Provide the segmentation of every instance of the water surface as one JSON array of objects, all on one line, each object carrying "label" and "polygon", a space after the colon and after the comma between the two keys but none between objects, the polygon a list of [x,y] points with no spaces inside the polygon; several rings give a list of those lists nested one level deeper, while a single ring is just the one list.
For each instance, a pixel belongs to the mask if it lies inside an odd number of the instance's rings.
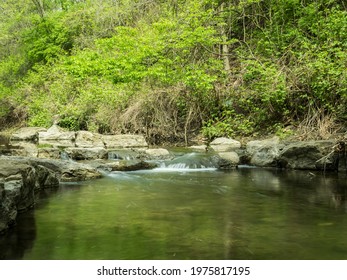
[{"label": "water surface", "polygon": [[113,172],[101,179],[77,184],[63,184],[56,192],[41,196],[35,210],[20,215],[17,226],[8,234],[0,238],[0,258],[5,259],[196,259],[347,259],[347,231],[346,178],[336,174],[326,175],[295,171],[286,171],[246,168],[224,172],[211,169],[161,168],[156,170],[139,172]]}]

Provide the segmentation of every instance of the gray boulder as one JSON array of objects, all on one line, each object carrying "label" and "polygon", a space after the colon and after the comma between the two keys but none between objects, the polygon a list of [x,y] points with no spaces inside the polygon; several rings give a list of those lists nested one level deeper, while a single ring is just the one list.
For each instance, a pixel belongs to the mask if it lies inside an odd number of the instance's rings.
[{"label": "gray boulder", "polygon": [[39,145],[48,145],[54,147],[73,147],[75,146],[76,136],[76,132],[66,131],[56,125],[51,126],[46,132],[39,132]]},{"label": "gray boulder", "polygon": [[61,159],[61,150],[58,148],[39,148],[38,151],[38,158],[56,159]]},{"label": "gray boulder", "polygon": [[335,141],[322,140],[320,141],[315,141],[299,142],[291,143],[285,146],[280,153],[279,158],[279,163],[281,167],[293,169],[318,170],[337,170],[337,158],[336,154],[334,150]]},{"label": "gray boulder", "polygon": [[192,145],[194,146],[190,146],[189,148],[194,151],[202,152],[206,152],[208,148],[207,145]]},{"label": "gray boulder", "polygon": [[34,144],[29,142],[12,142],[12,144],[7,146],[6,149],[4,149],[0,151],[0,154],[4,155],[13,156],[35,157],[39,156],[38,155],[38,150],[37,145]]},{"label": "gray boulder", "polygon": [[48,187],[56,187],[59,185],[59,181],[53,172],[42,166],[34,166],[28,163],[26,160],[1,157],[0,160],[0,232],[5,230],[15,223],[18,211],[23,211],[33,206],[35,202],[35,191],[41,189]]},{"label": "gray boulder", "polygon": [[246,156],[250,164],[261,167],[276,167],[279,154],[281,147],[280,142],[278,137],[274,137],[274,138],[262,140],[251,141],[246,144]]},{"label": "gray boulder", "polygon": [[213,151],[218,152],[229,152],[237,150],[241,148],[241,144],[240,142],[230,138],[220,137],[222,138],[217,138],[213,140],[210,144],[210,147]]},{"label": "gray boulder", "polygon": [[103,135],[102,138],[105,145],[107,149],[118,148],[145,148],[149,147],[145,139],[142,135],[135,135],[126,134],[122,135]]},{"label": "gray boulder", "polygon": [[69,158],[73,159],[74,160],[84,160],[103,159],[107,159],[108,155],[108,153],[106,149],[101,147],[96,147],[94,148],[66,148],[65,151]]},{"label": "gray boulder", "polygon": [[238,154],[235,152],[220,152],[222,153],[218,153],[219,158],[218,163],[218,169],[233,169],[238,166],[238,165],[240,161]]},{"label": "gray boulder", "polygon": [[157,164],[144,161],[140,160],[135,160],[131,161],[118,161],[113,164],[111,170],[114,171],[131,171],[144,170],[153,169],[157,167]]},{"label": "gray boulder", "polygon": [[37,143],[38,141],[39,132],[44,132],[48,131],[44,128],[38,127],[24,127],[17,130],[17,131],[13,133],[11,137],[11,141],[28,141],[32,142]]},{"label": "gray boulder", "polygon": [[68,160],[41,159],[35,159],[31,158],[27,160],[34,165],[40,165],[45,167],[53,171],[57,176],[60,182],[74,182],[100,178],[102,176],[101,173],[94,168],[87,164],[84,164]]},{"label": "gray boulder", "polygon": [[161,148],[157,148],[155,149],[147,149],[145,152],[146,155],[148,156],[152,159],[167,159],[171,157],[170,152],[166,149]]},{"label": "gray boulder", "polygon": [[95,133],[94,133],[87,131],[77,131],[76,136],[76,140],[75,145],[78,147],[85,148],[104,147],[104,143],[102,139],[102,135]]}]

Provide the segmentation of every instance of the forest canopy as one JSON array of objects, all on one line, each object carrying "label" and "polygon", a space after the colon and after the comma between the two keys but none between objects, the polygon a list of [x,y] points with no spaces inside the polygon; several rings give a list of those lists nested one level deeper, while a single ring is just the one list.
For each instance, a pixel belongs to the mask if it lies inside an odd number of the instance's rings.
[{"label": "forest canopy", "polygon": [[283,136],[296,133],[321,139],[337,132],[344,132],[347,114],[347,4],[342,0],[186,0],[103,0],[3,0],[0,5],[0,125],[2,129],[14,126],[51,126],[55,116],[59,115],[59,125],[71,130],[86,130],[103,133],[143,133],[153,142],[168,141],[187,141],[193,136],[201,134],[210,139],[220,136],[240,137],[271,133]]}]

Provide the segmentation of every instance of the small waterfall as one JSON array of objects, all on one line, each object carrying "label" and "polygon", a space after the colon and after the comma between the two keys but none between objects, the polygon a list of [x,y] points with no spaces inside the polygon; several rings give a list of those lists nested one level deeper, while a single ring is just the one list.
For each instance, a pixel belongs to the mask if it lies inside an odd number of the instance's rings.
[{"label": "small waterfall", "polygon": [[61,160],[72,161],[68,154],[64,151],[61,151],[60,156],[60,158]]},{"label": "small waterfall", "polygon": [[216,164],[214,161],[213,157],[204,154],[196,153],[190,153],[178,157],[170,161],[167,161],[161,162],[159,167],[154,170],[158,171],[201,171],[216,170]]},{"label": "small waterfall", "polygon": [[108,154],[108,159],[111,160],[127,160],[127,161],[136,159],[139,156],[138,153],[128,150],[130,151],[110,151]]}]

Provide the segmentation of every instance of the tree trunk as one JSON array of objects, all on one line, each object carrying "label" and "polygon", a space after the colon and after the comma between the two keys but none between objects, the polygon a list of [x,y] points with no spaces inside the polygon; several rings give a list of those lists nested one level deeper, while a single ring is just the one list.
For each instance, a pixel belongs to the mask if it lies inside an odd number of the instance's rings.
[{"label": "tree trunk", "polygon": [[37,9],[39,14],[40,14],[41,18],[43,18],[45,16],[45,12],[43,0],[32,0]]}]

